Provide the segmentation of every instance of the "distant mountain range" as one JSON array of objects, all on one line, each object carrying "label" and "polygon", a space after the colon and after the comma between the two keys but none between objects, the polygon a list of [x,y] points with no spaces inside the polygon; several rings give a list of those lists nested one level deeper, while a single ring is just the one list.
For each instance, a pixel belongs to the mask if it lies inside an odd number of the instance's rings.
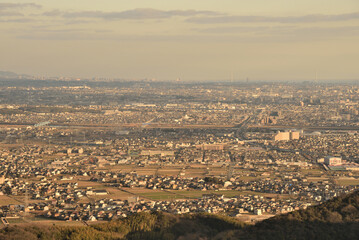
[{"label": "distant mountain range", "polygon": [[208,214],[176,215],[161,212],[147,213],[138,213],[127,218],[88,226],[67,227],[63,226],[53,226],[49,227],[41,224],[35,225],[17,226],[15,225],[4,228],[0,230],[0,239],[99,239],[183,239],[249,239],[278,240],[285,239],[304,240],[321,239],[326,240],[359,239],[359,191],[354,193],[335,198],[320,205],[282,215],[276,216],[253,225],[248,225],[235,219],[227,216]]},{"label": "distant mountain range", "polygon": [[31,77],[30,75],[22,74],[18,74],[13,72],[7,71],[0,71],[0,78],[10,79],[25,78]]},{"label": "distant mountain range", "polygon": [[0,77],[4,77],[9,78],[14,77],[18,77],[18,74],[14,73],[15,72],[5,71],[0,71]]}]

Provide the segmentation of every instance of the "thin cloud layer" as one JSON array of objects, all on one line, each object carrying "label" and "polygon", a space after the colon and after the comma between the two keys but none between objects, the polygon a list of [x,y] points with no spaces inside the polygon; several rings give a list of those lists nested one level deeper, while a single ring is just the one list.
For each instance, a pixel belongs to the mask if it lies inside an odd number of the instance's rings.
[{"label": "thin cloud layer", "polygon": [[200,15],[211,16],[218,15],[218,13],[211,11],[182,10],[176,10],[166,11],[148,8],[139,8],[125,11],[117,12],[90,11],[74,12],[62,12],[58,10],[43,13],[44,16],[61,16],[67,18],[97,18],[106,20],[127,19],[135,20],[152,19],[158,19],[169,18],[177,16],[191,17]]},{"label": "thin cloud layer", "polygon": [[[41,9],[42,7],[43,6],[33,3],[22,3],[24,4],[16,3],[0,3],[0,17],[21,17],[25,16],[22,12],[23,9],[31,8],[32,9]],[[0,19],[1,22],[21,22],[22,17],[21,19]]]},{"label": "thin cloud layer", "polygon": [[22,3],[24,4],[16,3],[0,3],[0,11],[5,10],[21,9],[26,8],[35,8],[39,9],[43,7],[42,6],[38,4],[34,3]]},{"label": "thin cloud layer", "polygon": [[0,22],[7,23],[28,23],[34,21],[32,18],[23,18],[7,19],[1,19],[0,17]]},{"label": "thin cloud layer", "polygon": [[283,23],[307,23],[322,22],[345,21],[350,20],[359,19],[359,12],[352,13],[333,15],[326,15],[318,14],[299,16],[278,17],[266,16],[208,16],[194,17],[187,19],[188,22],[202,24],[207,24],[230,23],[253,23],[260,22]]}]

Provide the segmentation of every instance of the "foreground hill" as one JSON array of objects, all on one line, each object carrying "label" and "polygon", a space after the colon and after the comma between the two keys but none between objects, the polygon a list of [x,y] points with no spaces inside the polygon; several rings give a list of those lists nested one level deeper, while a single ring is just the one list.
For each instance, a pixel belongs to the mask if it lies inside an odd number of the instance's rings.
[{"label": "foreground hill", "polygon": [[229,239],[292,239],[296,240],[305,239],[323,239],[327,240],[331,239],[335,240],[342,239],[359,239],[359,191],[350,194],[335,198],[320,205],[311,207],[305,210],[294,211],[294,212],[288,214],[276,216],[258,223],[254,226],[248,227],[242,230],[225,233],[229,236]]},{"label": "foreground hill", "polygon": [[49,227],[31,225],[24,227],[11,226],[7,228],[0,230],[0,239],[91,239],[204,239],[306,239],[359,239],[359,191],[351,194],[333,199],[323,204],[306,209],[297,211],[284,215],[279,215],[261,222],[253,226],[246,225],[233,218],[218,215],[204,214],[200,214],[180,216],[158,212],[154,213],[144,213],[136,214],[128,218],[96,225],[79,227],[59,227],[55,226]]},{"label": "foreground hill", "polygon": [[241,229],[245,224],[235,219],[226,216],[207,214],[198,214],[181,216],[158,212],[152,213],[142,213],[133,215],[128,218],[110,222],[88,226],[76,227],[65,227],[51,226],[51,227],[31,225],[23,227],[16,226],[16,225],[0,230],[0,239],[26,240],[39,239],[73,239],[75,240],[86,239],[90,240],[95,239],[151,239],[155,240],[160,239],[197,239],[201,238],[206,239],[213,238],[220,233],[225,231]]}]

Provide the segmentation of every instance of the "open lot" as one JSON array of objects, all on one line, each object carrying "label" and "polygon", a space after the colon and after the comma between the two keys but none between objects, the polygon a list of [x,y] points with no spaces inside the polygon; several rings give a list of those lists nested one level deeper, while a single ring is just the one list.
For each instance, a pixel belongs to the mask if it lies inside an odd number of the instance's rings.
[{"label": "open lot", "polygon": [[2,206],[12,204],[21,204],[23,203],[19,201],[14,198],[4,195],[0,195],[0,206]]},{"label": "open lot", "polygon": [[359,185],[359,179],[351,178],[338,178],[340,179],[336,180],[337,184],[340,185],[347,186],[351,185],[354,186]]}]

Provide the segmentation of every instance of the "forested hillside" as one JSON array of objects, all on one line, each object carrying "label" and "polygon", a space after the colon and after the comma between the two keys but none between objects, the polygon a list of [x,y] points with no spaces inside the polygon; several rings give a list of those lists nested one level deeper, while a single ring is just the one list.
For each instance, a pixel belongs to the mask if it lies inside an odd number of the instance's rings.
[{"label": "forested hillside", "polygon": [[184,239],[213,238],[220,233],[224,231],[240,229],[246,225],[233,218],[219,215],[205,214],[201,214],[180,216],[159,212],[153,213],[142,213],[133,215],[128,218],[110,222],[88,226],[78,227],[59,227],[53,226],[49,228],[48,227],[32,225],[25,227],[19,227],[15,225],[5,228],[0,231],[0,239],[26,240],[39,239],[91,239],[155,239]]},{"label": "forested hillside", "polygon": [[285,215],[280,215],[266,220],[242,230],[231,232],[231,239],[317,239],[321,239],[325,240],[332,239],[359,239],[359,192],[355,192],[348,195],[335,198],[318,206],[309,207],[308,209],[296,211]]}]

